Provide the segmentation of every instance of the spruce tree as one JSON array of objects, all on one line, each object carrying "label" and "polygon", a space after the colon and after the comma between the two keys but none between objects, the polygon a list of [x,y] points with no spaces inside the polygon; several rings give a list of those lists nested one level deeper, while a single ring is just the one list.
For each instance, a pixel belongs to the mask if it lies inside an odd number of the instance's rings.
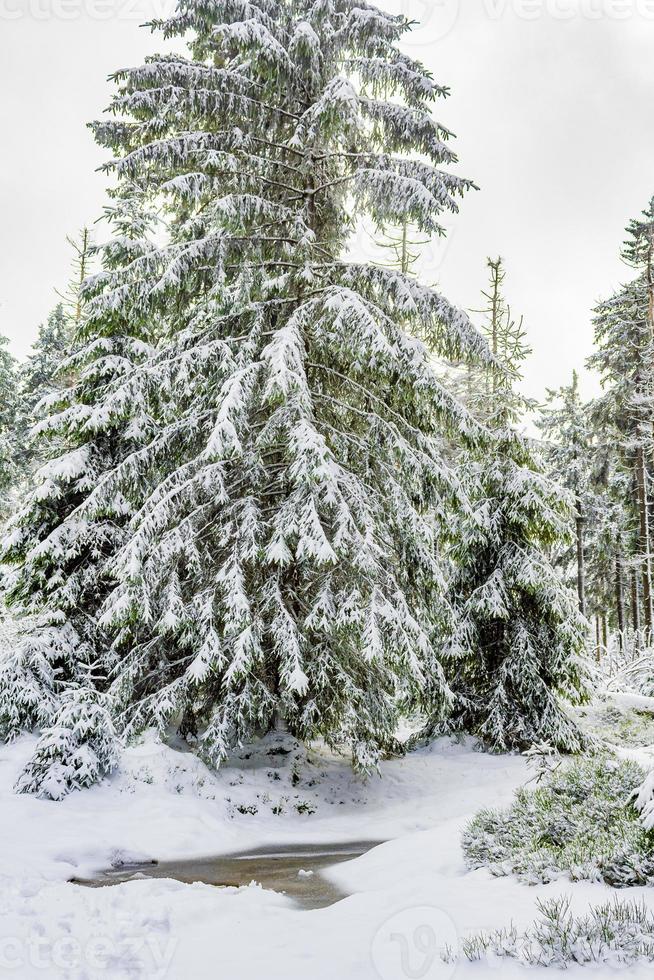
[{"label": "spruce tree", "polygon": [[[6,600],[21,626],[21,639],[0,665],[0,734],[11,739],[25,729],[50,727],[63,709],[66,719],[77,717],[70,700],[79,698],[79,717],[83,718],[103,679],[97,672],[108,643],[97,625],[97,612],[113,583],[107,571],[109,560],[124,542],[131,508],[126,498],[118,493],[92,510],[83,506],[104,475],[136,448],[151,422],[143,416],[143,403],[134,380],[134,367],[152,353],[147,341],[154,323],[127,306],[98,321],[85,312],[71,338],[72,352],[61,362],[58,377],[62,386],[45,393],[43,416],[37,423],[35,456],[43,463],[32,478],[33,488],[11,521],[2,544],[1,560],[10,567],[5,579]],[[119,189],[107,214],[117,233],[104,257],[105,271],[139,259],[149,246],[145,218],[134,222],[131,194]],[[42,335],[43,347],[28,364],[25,373],[26,403],[52,385],[51,358],[64,341],[66,316],[56,311]],[[30,394],[30,377],[35,389]]]},{"label": "spruce tree", "polygon": [[580,397],[578,373],[574,370],[571,383],[556,390],[548,390],[546,407],[541,412],[540,428],[548,442],[546,449],[547,460],[551,474],[559,474],[559,481],[573,494],[575,505],[575,549],[576,583],[580,612],[585,616],[587,612],[586,577],[586,527],[594,509],[591,493],[591,484],[593,468],[593,438],[588,409]]},{"label": "spruce tree", "polygon": [[18,452],[15,428],[18,408],[18,390],[15,360],[8,350],[8,340],[0,334],[0,520],[6,517],[12,508],[14,500],[14,490],[18,469]]},{"label": "spruce tree", "polygon": [[390,229],[384,228],[380,237],[375,238],[375,245],[389,257],[378,264],[398,269],[405,275],[415,272],[415,265],[420,257],[422,247],[428,244],[429,239],[416,237],[414,230],[406,220],[397,228]]},{"label": "spruce tree", "polygon": [[118,763],[118,743],[112,719],[104,698],[91,685],[67,686],[62,690],[53,718],[42,733],[33,755],[17,782],[17,791],[24,793],[31,793],[53,800],[60,800],[72,790],[87,788],[112,771]]},{"label": "spruce tree", "polygon": [[45,324],[41,324],[31,352],[19,369],[19,405],[16,422],[17,440],[20,447],[19,458],[21,471],[25,476],[48,457],[57,454],[53,445],[44,450],[44,440],[34,439],[32,435],[35,425],[48,417],[51,399],[56,403],[58,391],[73,385],[74,379],[70,366],[67,372],[65,366],[72,351],[72,338],[81,325],[84,306],[83,287],[92,270],[94,248],[90,231],[83,227],[77,239],[69,236],[66,240],[73,253],[71,276],[65,290],[59,294],[60,301],[49,315]]},{"label": "spruce tree", "polygon": [[70,353],[71,322],[60,302],[50,314],[45,324],[39,325],[37,338],[32,347],[32,351],[18,369],[18,408],[15,422],[20,470],[25,474],[32,470],[39,460],[40,449],[31,434],[34,427],[40,419],[43,400],[54,396],[61,386],[60,373],[62,364]]},{"label": "spruce tree", "polygon": [[82,322],[84,311],[84,286],[93,270],[93,262],[96,249],[90,229],[84,226],[76,237],[68,236],[66,240],[73,254],[71,274],[65,290],[57,293],[61,299],[63,309],[73,329],[77,329]]},{"label": "spruce tree", "polygon": [[654,450],[654,374],[653,370],[654,356],[654,196],[640,217],[631,221],[627,227],[627,237],[622,250],[622,259],[638,272],[638,277],[629,290],[630,303],[627,315],[632,317],[641,325],[639,330],[640,342],[637,346],[634,386],[630,401],[634,428],[631,446],[635,453],[635,461],[640,537],[640,556],[646,642],[650,645],[654,642],[654,584],[651,560],[653,505],[650,487],[654,472],[653,460]]},{"label": "spruce tree", "polygon": [[551,562],[550,553],[570,532],[570,502],[565,490],[546,477],[532,441],[517,430],[529,402],[516,391],[522,361],[529,352],[522,323],[514,320],[503,296],[504,267],[500,260],[489,260],[490,281],[485,332],[501,369],[473,370],[471,387],[480,415],[492,432],[492,450],[472,454],[467,463],[476,501],[473,521],[463,518],[453,552],[456,568],[451,587],[451,602],[457,618],[448,650],[448,675],[455,697],[455,709],[447,727],[474,733],[492,750],[523,749],[542,742],[571,752],[581,747],[581,735],[561,704],[561,697],[577,698],[584,688],[582,659],[586,642],[586,622],[578,611],[574,593],[568,589]]},{"label": "spruce tree", "polygon": [[[120,237],[105,247],[105,267],[89,284],[82,332],[105,370],[87,368],[86,400],[104,405],[115,374],[127,372],[151,430],[102,411],[109,444],[91,481],[75,479],[76,509],[54,513],[48,540],[69,527],[70,515],[96,530],[111,512],[111,534],[88,570],[95,587],[92,615],[104,590],[110,586],[94,633],[114,638],[98,672],[123,733],[150,724],[201,735],[204,753],[218,763],[235,742],[266,730],[281,717],[295,735],[350,746],[355,765],[369,770],[392,739],[402,706],[417,706],[443,714],[450,696],[439,659],[445,592],[438,544],[466,499],[446,457],[443,438],[478,439],[482,429],[443,387],[432,360],[490,359],[487,346],[467,317],[438,293],[399,271],[348,260],[347,244],[358,214],[383,227],[410,221],[425,235],[440,234],[442,211],[453,211],[470,182],[444,169],[455,162],[448,131],[431,114],[432,102],[446,93],[422,66],[397,48],[409,22],[352,0],[330,4],[183,0],[172,18],[158,25],[167,37],[190,34],[190,57],[154,55],[141,67],[117,72],[113,115],[95,125],[96,138],[115,155],[106,167],[132,202],[131,240],[150,208],[163,207],[165,219],[155,245],[127,256]],[[158,348],[133,370],[112,349],[115,330],[155,322]],[[53,602],[44,575],[37,581],[23,539],[12,547],[20,595],[34,588],[39,601]],[[87,427],[77,412],[69,416],[72,435]]]}]

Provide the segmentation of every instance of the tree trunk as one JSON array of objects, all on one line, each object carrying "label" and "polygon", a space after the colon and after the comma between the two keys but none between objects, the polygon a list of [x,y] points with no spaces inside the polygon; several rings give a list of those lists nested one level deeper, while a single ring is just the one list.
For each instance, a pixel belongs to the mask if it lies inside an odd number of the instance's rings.
[{"label": "tree trunk", "polygon": [[648,317],[650,329],[650,335],[654,341],[654,227],[650,231],[650,238],[647,256],[647,272],[648,294]]},{"label": "tree trunk", "polygon": [[[639,462],[639,502],[641,533],[641,548],[644,553],[643,580],[643,597],[645,617],[646,637],[645,647],[652,643],[652,627],[654,616],[652,605],[652,588],[650,546],[650,536],[648,490],[646,452],[642,445],[638,450]],[[649,246],[647,256],[646,271],[648,290],[648,320],[650,331],[650,341],[654,343],[654,228],[650,224],[649,233]],[[652,419],[650,410],[649,415],[649,430],[652,435]],[[651,378],[651,363],[650,365],[650,380]],[[643,518],[646,522],[643,528]]]},{"label": "tree trunk", "polygon": [[624,648],[625,620],[624,595],[624,587],[621,550],[617,550],[615,564],[615,593],[619,648],[621,652]]},{"label": "tree trunk", "polygon": [[402,225],[401,254],[401,272],[406,275],[409,274],[411,266],[408,249],[408,244],[407,221],[404,221]]},{"label": "tree trunk", "polygon": [[577,507],[576,529],[577,551],[577,586],[579,605],[579,609],[582,615],[586,617],[585,578],[584,534],[584,527],[585,519],[583,515],[581,500],[577,496],[576,509]]},{"label": "tree trunk", "polygon": [[601,661],[601,645],[600,622],[600,618],[598,613],[595,618],[596,649],[596,659],[598,663]]},{"label": "tree trunk", "polygon": [[636,463],[636,471],[640,530],[641,570],[644,626],[648,643],[651,636],[653,619],[652,598],[652,588],[650,546],[649,512],[648,503],[647,478],[644,449],[640,445],[637,450]]},{"label": "tree trunk", "polygon": [[638,591],[638,577],[635,569],[632,569],[631,576],[631,601],[632,623],[635,636],[636,649],[640,649],[641,643],[641,638],[640,603]]}]

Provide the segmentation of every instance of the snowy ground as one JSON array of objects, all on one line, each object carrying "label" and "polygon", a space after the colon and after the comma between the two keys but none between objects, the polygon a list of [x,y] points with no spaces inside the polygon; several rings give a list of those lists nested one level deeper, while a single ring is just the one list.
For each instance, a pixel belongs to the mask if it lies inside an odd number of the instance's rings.
[{"label": "snowy ground", "polygon": [[[525,976],[526,969],[509,961],[446,965],[431,955],[430,936],[445,937],[451,944],[470,932],[532,923],[537,899],[569,893],[576,911],[604,900],[612,891],[601,884],[561,882],[535,887],[464,868],[459,842],[461,829],[478,808],[508,804],[515,788],[531,775],[521,757],[492,757],[444,740],[429,749],[383,764],[383,776],[363,784],[352,776],[346,761],[321,750],[306,755],[284,736],[271,736],[257,751],[243,749],[218,775],[211,774],[189,751],[162,746],[150,738],[126,751],[122,770],[102,786],[55,803],[12,794],[11,786],[32,745],[31,738],[0,750],[0,922],[0,976],[88,978],[169,978],[173,980],[403,980]],[[332,907],[313,911],[298,910],[287,897],[256,887],[221,889],[201,884],[185,885],[169,880],[140,880],[101,889],[88,889],[66,882],[122,860],[179,858],[223,853],[261,845],[355,840],[376,838],[388,842],[329,873],[350,896]],[[654,910],[654,897],[648,889],[629,889],[629,897],[643,896]],[[588,716],[595,727],[611,705],[601,705]],[[652,977],[652,966],[629,969],[629,977]],[[594,978],[615,975],[606,968],[589,971]],[[641,761],[650,753],[642,745],[636,750]],[[567,975],[589,975],[580,966]],[[546,976],[539,968],[528,975]]]}]

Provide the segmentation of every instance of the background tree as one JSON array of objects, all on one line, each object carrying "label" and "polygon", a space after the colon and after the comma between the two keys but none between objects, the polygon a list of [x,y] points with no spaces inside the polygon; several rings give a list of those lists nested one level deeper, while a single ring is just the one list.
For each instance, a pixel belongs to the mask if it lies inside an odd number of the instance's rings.
[{"label": "background tree", "polygon": [[0,334],[0,520],[8,514],[13,504],[14,492],[18,469],[17,460],[17,444],[15,426],[18,407],[18,389],[16,373],[16,362],[8,349],[8,340]]},{"label": "background tree", "polygon": [[627,627],[626,595],[628,574],[626,549],[632,536],[629,513],[625,506],[625,490],[624,474],[616,453],[616,436],[609,419],[604,418],[601,401],[584,403],[580,394],[577,372],[573,372],[572,384],[548,392],[547,403],[542,407],[539,425],[545,437],[544,452],[551,479],[558,479],[573,495],[575,502],[575,545],[557,554],[557,562],[567,576],[575,581],[582,613],[595,622],[595,644],[598,657],[607,649],[609,633],[615,629],[620,645],[625,640]]},{"label": "background tree", "polygon": [[63,383],[58,379],[62,364],[70,352],[69,348],[71,331],[70,321],[61,302],[54,309],[45,323],[39,326],[37,338],[32,347],[32,351],[18,369],[19,403],[15,424],[19,448],[19,464],[21,472],[25,474],[32,470],[39,460],[39,451],[31,435],[32,430],[41,416],[39,410],[42,400],[52,397],[60,388]]},{"label": "background tree", "polygon": [[429,243],[430,239],[417,235],[415,229],[411,227],[408,221],[403,221],[398,227],[389,229],[385,228],[379,229],[374,239],[375,245],[388,257],[377,263],[383,266],[399,269],[403,274],[408,275],[415,272],[415,267],[421,255],[422,248]]},{"label": "background tree", "polygon": [[591,496],[591,484],[594,460],[592,430],[588,416],[588,408],[581,400],[577,372],[573,370],[572,383],[557,390],[548,390],[546,407],[541,412],[540,428],[548,442],[547,456],[551,474],[558,474],[561,482],[573,495],[575,503],[575,548],[576,582],[580,613],[587,614],[585,554],[585,527],[594,508]]},{"label": "background tree", "polygon": [[82,322],[84,311],[84,286],[92,271],[95,247],[90,228],[83,226],[77,237],[67,237],[67,242],[73,254],[71,265],[71,275],[65,290],[59,293],[63,309],[71,326],[71,330],[77,330]]},{"label": "background tree", "polygon": [[[55,727],[63,738],[63,725],[75,718],[75,730],[61,743],[76,747],[80,731],[91,730],[103,711],[88,708],[103,680],[99,673],[99,656],[107,644],[97,624],[97,612],[112,583],[107,571],[109,560],[124,539],[130,511],[126,498],[118,494],[91,513],[80,508],[104,473],[132,451],[150,422],[141,418],[142,403],[132,381],[134,365],[150,353],[146,339],[154,324],[131,312],[117,313],[98,323],[87,316],[85,302],[80,322],[71,340],[72,351],[56,373],[63,383],[46,398],[47,410],[37,426],[35,456],[42,461],[31,490],[8,527],[0,557],[10,568],[5,581],[6,601],[24,623],[22,640],[0,665],[0,733],[10,739],[26,729]],[[132,203],[129,192],[117,190],[108,215],[116,231],[111,254],[105,257],[105,269],[139,259],[148,247],[145,217],[137,224],[130,217]],[[48,322],[33,360],[28,361],[25,376],[28,407],[30,402],[30,379],[34,379],[33,399],[53,384],[52,360],[60,343],[67,344],[67,318],[65,309]],[[84,754],[76,751],[75,760],[69,760],[70,788],[84,780],[71,775]],[[40,769],[44,784],[62,789],[59,778]],[[37,750],[40,761],[54,759],[47,745]]]},{"label": "background tree", "polygon": [[614,436],[612,456],[621,472],[625,491],[624,504],[627,529],[635,527],[630,563],[636,572],[636,580],[632,584],[632,616],[634,628],[641,634],[642,642],[649,646],[652,636],[653,603],[651,558],[652,482],[653,381],[654,349],[652,341],[652,274],[651,241],[654,227],[651,204],[641,220],[631,222],[628,228],[628,238],[623,250],[624,260],[638,271],[637,277],[599,305],[595,312],[595,340],[597,349],[587,363],[600,372],[604,391],[593,408],[598,424]]},{"label": "background tree", "polygon": [[505,275],[502,259],[487,261],[490,273],[487,314],[484,329],[500,369],[485,367],[471,371],[478,410],[493,436],[492,450],[471,454],[467,463],[475,500],[474,518],[461,520],[453,551],[456,569],[451,588],[451,603],[457,615],[448,653],[449,670],[456,708],[450,726],[474,733],[495,750],[526,747],[544,742],[565,750],[578,750],[583,739],[561,704],[561,696],[575,699],[584,693],[583,657],[587,624],[578,610],[575,595],[568,589],[550,560],[550,554],[569,534],[570,501],[564,490],[545,476],[532,442],[516,430],[531,403],[516,391],[522,361],[529,351],[522,321],[515,322],[501,290]]},{"label": "background tree", "polygon": [[[92,268],[93,245],[89,230],[83,227],[78,238],[66,238],[73,254],[70,280],[64,292],[60,294],[60,301],[49,315],[45,324],[41,324],[30,354],[18,368],[18,405],[15,421],[17,452],[17,464],[23,478],[31,473],[44,459],[44,440],[32,439],[32,432],[39,421],[48,415],[50,400],[55,399],[58,391],[72,385],[74,378],[61,369],[71,352],[71,340],[81,323],[83,308],[82,287]],[[47,451],[52,455],[52,447]]]},{"label": "background tree", "polygon": [[[636,277],[599,304],[594,315],[596,349],[587,364],[601,375],[603,394],[584,406],[575,383],[551,394],[543,413],[542,428],[548,439],[548,461],[552,474],[560,475],[577,500],[577,528],[585,528],[584,544],[577,533],[577,554],[585,554],[585,604],[588,615],[595,619],[595,644],[598,657],[617,647],[625,654],[634,648],[648,648],[652,641],[652,605],[651,530],[654,508],[652,492],[654,361],[652,310],[654,205],[651,201],[641,218],[630,222],[622,255],[627,265],[636,270]],[[571,550],[558,556],[564,571],[573,563]],[[577,560],[577,579],[583,577]]]}]

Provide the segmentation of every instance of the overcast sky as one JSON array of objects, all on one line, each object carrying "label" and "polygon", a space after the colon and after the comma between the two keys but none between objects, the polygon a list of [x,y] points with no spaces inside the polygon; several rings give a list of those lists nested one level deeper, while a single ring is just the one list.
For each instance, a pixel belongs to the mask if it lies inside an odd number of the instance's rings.
[{"label": "overcast sky", "polygon": [[[422,22],[405,45],[408,52],[424,61],[453,94],[436,109],[441,120],[458,135],[459,172],[474,179],[481,189],[470,194],[450,226],[449,240],[428,252],[425,272],[451,299],[468,308],[479,307],[486,255],[503,254],[508,267],[507,292],[515,311],[524,314],[534,352],[527,368],[526,387],[536,397],[568,380],[573,367],[581,367],[592,346],[590,307],[629,275],[617,256],[627,220],[641,211],[654,191],[654,0],[394,0],[386,5]],[[137,25],[171,7],[169,0],[0,0],[0,326],[18,357],[24,355],[68,275],[70,255],[64,238],[102,214],[105,178],[95,172],[104,157],[84,125],[106,106],[111,92],[107,74],[165,46]],[[594,380],[585,378],[586,394],[594,392]]]}]

